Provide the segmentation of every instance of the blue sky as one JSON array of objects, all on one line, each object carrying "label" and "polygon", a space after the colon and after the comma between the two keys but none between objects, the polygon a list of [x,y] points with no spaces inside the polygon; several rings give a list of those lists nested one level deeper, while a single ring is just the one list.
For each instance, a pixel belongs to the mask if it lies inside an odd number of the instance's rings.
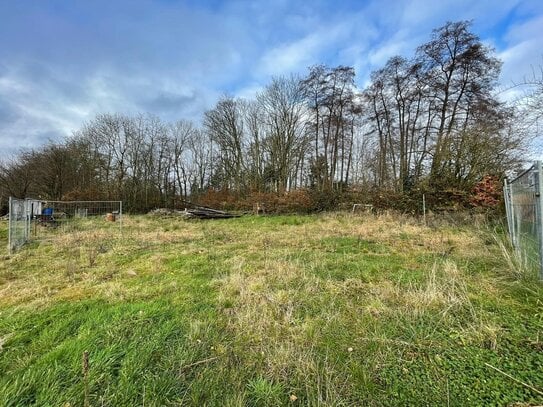
[{"label": "blue sky", "polygon": [[31,147],[69,135],[99,112],[137,113],[149,112],[169,121],[180,119],[200,120],[204,111],[212,106],[223,93],[250,98],[275,75],[306,72],[308,66],[318,63],[351,65],[356,68],[358,85],[364,87],[372,70],[382,67],[388,58],[397,54],[411,56],[418,45],[428,40],[432,29],[451,21],[467,19],[474,21],[473,29],[484,42],[494,47],[503,63],[501,82],[504,87],[531,74],[532,68],[543,64],[543,0],[488,0],[323,1],[275,1],[81,0],[0,0],[0,156],[5,156],[23,147]]}]

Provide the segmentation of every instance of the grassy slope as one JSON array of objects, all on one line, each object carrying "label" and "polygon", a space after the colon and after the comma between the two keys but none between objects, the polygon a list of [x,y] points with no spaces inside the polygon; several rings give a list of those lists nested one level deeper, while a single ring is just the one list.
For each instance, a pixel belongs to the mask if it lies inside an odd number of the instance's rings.
[{"label": "grassy slope", "polygon": [[[335,215],[315,216],[248,217],[210,222],[192,222],[144,217],[127,218],[122,239],[101,231],[60,236],[48,242],[34,243],[12,257],[0,259],[0,405],[84,405],[86,392],[91,406],[180,405],[504,405],[515,402],[542,403],[543,397],[488,367],[485,362],[539,388],[543,388],[543,288],[536,281],[514,278],[491,235],[473,228],[425,228],[406,218]],[[84,350],[90,352],[87,385],[83,379],[81,361]],[[0,243],[5,243],[5,222],[0,229]]]}]

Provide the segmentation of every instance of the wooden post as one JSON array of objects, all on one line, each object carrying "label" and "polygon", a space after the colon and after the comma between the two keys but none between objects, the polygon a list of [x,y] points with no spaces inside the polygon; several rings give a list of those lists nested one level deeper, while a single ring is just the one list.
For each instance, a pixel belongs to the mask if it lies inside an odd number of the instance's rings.
[{"label": "wooden post", "polygon": [[425,194],[423,194],[422,196],[422,200],[423,218],[424,223],[425,227],[427,225],[426,218],[426,209]]}]

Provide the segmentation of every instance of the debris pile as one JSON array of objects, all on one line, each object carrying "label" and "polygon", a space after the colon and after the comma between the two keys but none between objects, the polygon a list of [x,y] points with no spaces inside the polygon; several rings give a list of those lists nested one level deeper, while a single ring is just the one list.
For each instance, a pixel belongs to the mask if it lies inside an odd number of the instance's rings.
[{"label": "debris pile", "polygon": [[241,215],[231,213],[202,206],[193,205],[192,204],[193,208],[188,208],[183,211],[175,210],[164,208],[158,208],[153,210],[149,212],[149,215],[160,216],[181,216],[187,219],[220,219],[233,218],[241,216]]},{"label": "debris pile", "polygon": [[222,219],[239,217],[240,215],[205,207],[196,207],[192,209],[185,209],[185,217],[191,219],[189,218],[208,219]]}]

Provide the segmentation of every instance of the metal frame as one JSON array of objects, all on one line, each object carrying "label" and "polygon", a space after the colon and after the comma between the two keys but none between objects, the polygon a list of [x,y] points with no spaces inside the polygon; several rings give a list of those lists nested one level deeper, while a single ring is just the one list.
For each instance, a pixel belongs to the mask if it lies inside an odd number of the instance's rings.
[{"label": "metal frame", "polygon": [[[26,200],[9,197],[8,206],[9,213],[8,216],[8,250],[10,255],[19,247],[25,244],[28,240],[30,232],[30,217],[28,211],[28,206]],[[15,236],[14,233],[15,229],[23,230],[22,236]],[[22,206],[22,211],[14,211],[15,206],[16,204]],[[17,226],[18,222],[24,222],[23,227]]]},{"label": "metal frame", "polygon": [[[116,218],[118,221],[119,233],[122,234],[123,222],[123,208],[122,201],[67,201],[39,200],[28,198],[24,199],[20,199],[9,197],[8,244],[8,250],[10,255],[17,249],[29,241],[31,236],[31,226],[35,216],[32,205],[37,202],[46,203],[55,207],[55,205],[62,207],[73,207],[77,210],[79,205],[95,205],[94,210],[94,215],[103,215],[105,210],[116,209],[111,212],[118,212]],[[22,215],[18,210],[16,214],[14,210],[16,203],[22,206]],[[17,225],[17,222],[24,222],[24,225]],[[21,233],[15,236],[16,230]]]},{"label": "metal frame", "polygon": [[536,196],[537,198],[537,207],[536,218],[538,221],[539,243],[539,255],[540,265],[539,276],[543,281],[543,201],[543,178],[542,165],[541,161],[538,161],[534,164],[537,168],[538,179]]},{"label": "metal frame", "polygon": [[[504,180],[504,197],[508,228],[509,235],[513,246],[519,255],[529,257],[528,254],[535,252],[539,276],[543,281],[543,166],[541,161],[535,161],[532,166],[521,173],[511,181]],[[527,231],[527,224],[529,227]]]}]

